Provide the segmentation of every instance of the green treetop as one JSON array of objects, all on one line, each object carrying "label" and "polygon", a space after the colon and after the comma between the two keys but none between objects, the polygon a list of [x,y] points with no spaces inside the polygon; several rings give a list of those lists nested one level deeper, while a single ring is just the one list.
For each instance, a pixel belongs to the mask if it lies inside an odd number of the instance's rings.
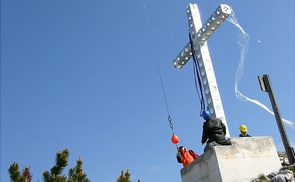
[{"label": "green treetop", "polygon": [[[68,164],[69,150],[66,148],[65,150],[57,152],[56,155],[55,166],[52,167],[50,171],[44,171],[43,174],[43,178],[44,182],[90,182],[90,180],[85,176],[87,176],[83,171],[82,165],[83,163],[80,157],[79,158],[75,167],[69,169],[69,173],[68,179],[65,174],[62,174],[63,170]],[[14,162],[10,167],[8,170],[12,182],[31,182],[32,177],[30,174],[30,167],[24,167],[22,175],[19,171],[19,167],[18,163]]]}]

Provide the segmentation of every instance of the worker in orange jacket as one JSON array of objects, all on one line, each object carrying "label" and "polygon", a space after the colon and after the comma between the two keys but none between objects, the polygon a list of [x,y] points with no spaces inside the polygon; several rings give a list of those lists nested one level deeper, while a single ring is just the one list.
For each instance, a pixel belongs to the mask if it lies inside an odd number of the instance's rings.
[{"label": "worker in orange jacket", "polygon": [[178,149],[177,156],[176,154],[177,160],[178,162],[183,164],[183,168],[184,167],[192,162],[199,157],[194,151],[186,149],[184,146],[180,146]]}]

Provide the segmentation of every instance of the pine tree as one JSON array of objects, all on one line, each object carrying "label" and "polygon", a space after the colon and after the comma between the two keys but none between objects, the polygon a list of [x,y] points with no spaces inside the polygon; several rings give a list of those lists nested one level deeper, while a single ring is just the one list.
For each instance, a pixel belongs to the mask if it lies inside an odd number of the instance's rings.
[{"label": "pine tree", "polygon": [[10,167],[8,170],[8,173],[9,171],[11,181],[16,182],[31,182],[32,176],[31,174],[30,176],[30,167],[24,167],[23,170],[22,175],[19,171],[19,167],[18,163],[14,162]]},{"label": "pine tree", "polygon": [[77,161],[76,167],[75,168],[71,168],[69,171],[69,178],[67,182],[90,182],[90,181],[87,177],[86,179],[86,175],[83,171],[82,165],[83,163],[80,157],[79,158]]},{"label": "pine tree", "polygon": [[131,174],[130,174],[128,169],[127,168],[127,172],[124,173],[124,170],[121,171],[121,174],[117,180],[117,182],[131,182],[130,179]]},{"label": "pine tree", "polygon": [[51,168],[50,172],[48,171],[44,171],[43,174],[43,178],[44,182],[66,182],[66,176],[64,175],[61,176],[61,174],[63,170],[68,164],[69,151],[67,147],[66,149],[62,151],[58,151],[56,154],[56,158],[55,161],[56,165]]},{"label": "pine tree", "polygon": [[[82,165],[83,163],[80,157],[79,158],[77,162],[76,167],[70,169],[69,171],[69,175],[68,180],[65,174],[62,174],[63,170],[68,164],[69,151],[67,147],[65,150],[57,152],[56,155],[55,164],[56,165],[51,168],[50,172],[48,171],[44,171],[43,174],[43,178],[44,182],[90,182],[90,180],[85,176],[87,176],[83,171]],[[32,177],[30,174],[30,167],[25,167],[23,168],[23,172],[21,175],[19,171],[19,167],[18,163],[14,162],[10,167],[8,170],[12,182],[31,182]]]},{"label": "pine tree", "polygon": [[[131,182],[130,179],[131,174],[130,173],[128,169],[127,168],[127,172],[124,173],[124,170],[121,171],[121,175],[118,177],[117,182]],[[139,178],[138,181],[139,182],[140,182]]]}]

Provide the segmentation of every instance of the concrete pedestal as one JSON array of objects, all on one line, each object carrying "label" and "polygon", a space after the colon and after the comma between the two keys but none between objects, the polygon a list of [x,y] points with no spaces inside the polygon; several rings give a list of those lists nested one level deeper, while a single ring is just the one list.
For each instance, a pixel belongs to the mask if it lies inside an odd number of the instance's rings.
[{"label": "concrete pedestal", "polygon": [[230,146],[216,146],[206,152],[193,162],[185,167],[181,169],[181,174],[182,182],[248,182],[256,178],[261,174],[265,174],[266,175],[276,170],[278,170],[282,167],[272,137],[241,137],[237,138],[231,138],[233,144]]}]

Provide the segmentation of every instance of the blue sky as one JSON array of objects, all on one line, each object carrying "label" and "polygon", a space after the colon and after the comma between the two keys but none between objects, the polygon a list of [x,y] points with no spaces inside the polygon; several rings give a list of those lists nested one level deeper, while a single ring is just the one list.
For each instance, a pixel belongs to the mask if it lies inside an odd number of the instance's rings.
[{"label": "blue sky", "polygon": [[[42,180],[42,172],[49,169],[54,165],[55,153],[68,147],[70,151],[69,167],[73,167],[80,155],[84,163],[84,171],[91,181],[115,182],[122,169],[130,169],[132,181],[181,181],[180,172],[182,165],[177,163],[175,155],[176,150],[170,139],[172,134],[167,117],[167,112],[156,61],[142,0],[132,1],[14,1],[2,0],[1,5],[1,181],[9,181],[8,168],[15,160],[21,167],[30,166],[34,181]],[[220,3],[224,3],[232,7],[240,24],[250,36],[248,53],[245,62],[245,72],[239,84],[239,90],[247,97],[258,100],[272,110],[268,95],[260,90],[257,76],[269,74],[276,98],[282,117],[294,122],[294,0],[281,1],[277,0],[243,1],[228,0],[220,1],[161,1],[145,1],[151,30],[170,115],[174,125],[174,130],[180,139],[179,143],[202,155],[204,146],[200,145],[203,119],[199,116],[200,104],[194,83],[192,60],[183,69],[178,70],[173,67],[173,60],[188,41],[188,25],[185,7],[190,3],[198,4],[203,22],[207,20]],[[237,137],[239,133],[239,124],[247,124],[251,136],[272,136],[278,151],[284,150],[282,142],[274,116],[250,102],[241,102],[234,95],[234,80],[240,56],[237,40],[237,29],[227,21],[209,38],[208,45],[231,137]],[[295,129],[285,125],[291,145],[295,148]],[[69,172],[67,167],[64,173]]]}]

